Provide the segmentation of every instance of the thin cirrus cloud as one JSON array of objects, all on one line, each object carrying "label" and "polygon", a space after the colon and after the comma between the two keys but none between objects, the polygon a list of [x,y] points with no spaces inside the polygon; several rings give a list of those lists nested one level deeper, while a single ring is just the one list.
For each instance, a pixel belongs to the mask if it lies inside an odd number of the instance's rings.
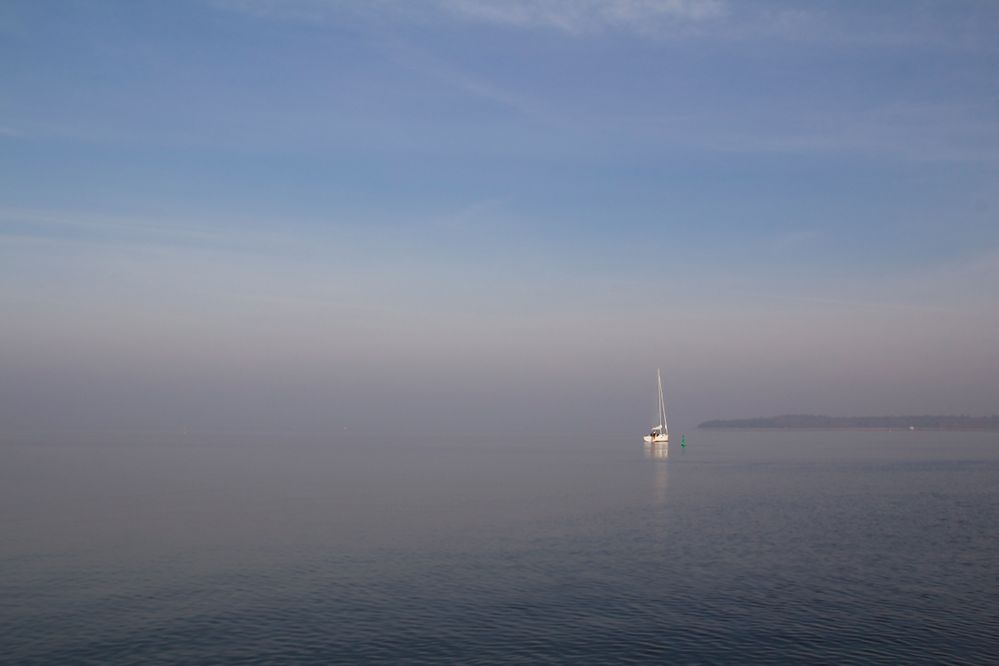
[{"label": "thin cirrus cloud", "polygon": [[550,28],[576,34],[597,32],[610,28],[646,31],[664,23],[709,21],[725,16],[726,5],[716,0],[612,0],[604,2],[591,0],[516,0],[512,2],[496,2],[488,0],[446,0],[437,4],[444,11],[470,20],[522,27]]},{"label": "thin cirrus cloud", "polygon": [[[773,49],[768,40],[777,39],[792,51],[807,43],[824,44],[854,58],[873,48],[874,77],[884,77],[883,86],[899,86],[912,79],[913,88],[902,96],[887,96],[875,89],[859,96],[855,77],[844,78],[836,61],[814,77],[830,76],[827,86],[817,89],[809,79],[796,88],[745,94],[739,73],[705,72],[703,78],[682,72],[666,61],[657,67],[669,83],[662,94],[645,91],[625,97],[616,106],[610,93],[598,99],[564,98],[530,86],[531,74],[513,82],[501,68],[465,65],[446,52],[411,38],[387,40],[383,53],[400,67],[414,72],[431,89],[438,86],[517,114],[524,119],[599,140],[603,134],[645,145],[688,147],[724,153],[861,154],[930,161],[986,163],[994,161],[999,133],[991,101],[926,96],[919,80],[934,77],[938,50],[995,48],[983,37],[999,24],[999,14],[985,6],[978,11],[945,11],[940,7],[904,12],[844,7],[835,12],[804,9],[783,3],[733,5],[713,0],[611,0],[607,2],[556,0],[442,0],[417,4],[388,0],[360,5],[332,0],[218,0],[215,6],[263,17],[333,23],[337,17],[380,17],[385,24],[441,27],[456,21],[475,26],[495,26],[513,31],[543,30],[581,40],[615,38],[612,33],[638,37],[693,36],[708,44],[736,42],[751,61]],[[898,66],[879,74],[892,50],[914,49],[926,65]],[[962,73],[963,87],[986,81],[988,74],[971,69]],[[707,92],[716,99],[710,105],[690,103]],[[775,61],[773,77],[787,66]],[[805,63],[822,55],[808,54]]]},{"label": "thin cirrus cloud", "polygon": [[401,20],[424,26],[449,20],[516,29],[545,30],[583,38],[613,31],[648,37],[699,37],[735,41],[775,39],[802,43],[851,45],[858,48],[906,48],[915,45],[927,45],[946,50],[996,50],[995,30],[999,28],[999,13],[992,2],[971,2],[956,8],[951,2],[914,7],[908,2],[841,4],[834,9],[789,2],[735,3],[728,0],[430,0],[416,4],[399,0],[373,0],[364,4],[338,0],[208,0],[215,7],[259,17],[325,23],[342,16],[363,16],[389,21]]},{"label": "thin cirrus cloud", "polygon": [[377,17],[404,17],[418,23],[446,19],[524,29],[543,29],[581,36],[614,30],[646,34],[654,34],[674,29],[715,22],[729,15],[728,3],[716,0],[434,0],[424,3],[410,3],[393,0],[379,0],[361,5],[334,0],[213,0],[215,6],[261,17],[323,22],[344,13]]}]

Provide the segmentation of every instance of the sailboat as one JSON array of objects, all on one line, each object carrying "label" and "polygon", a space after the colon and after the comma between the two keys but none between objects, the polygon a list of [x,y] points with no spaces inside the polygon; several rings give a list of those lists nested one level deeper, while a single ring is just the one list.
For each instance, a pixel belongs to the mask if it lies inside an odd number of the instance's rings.
[{"label": "sailboat", "polygon": [[644,441],[648,443],[668,443],[669,439],[661,377],[661,372],[657,369],[658,399],[658,425],[652,427],[650,434],[643,437]]}]

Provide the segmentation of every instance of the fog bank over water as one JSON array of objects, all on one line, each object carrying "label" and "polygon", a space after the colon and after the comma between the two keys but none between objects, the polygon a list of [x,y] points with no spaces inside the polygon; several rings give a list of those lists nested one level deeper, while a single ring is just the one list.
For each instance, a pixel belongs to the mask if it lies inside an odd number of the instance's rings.
[{"label": "fog bank over water", "polygon": [[[671,268],[634,269],[635,281],[618,281],[614,290],[592,290],[581,303],[572,286],[589,287],[600,280],[568,273],[557,283],[537,273],[518,276],[525,291],[513,295],[503,284],[489,285],[478,272],[453,267],[454,282],[434,282],[423,275],[392,275],[392,266],[342,274],[331,268],[305,269],[272,257],[198,259],[172,249],[147,264],[129,257],[132,247],[88,257],[89,249],[73,248],[72,256],[35,254],[34,279],[3,291],[9,319],[3,331],[2,417],[10,432],[141,430],[290,431],[314,436],[344,431],[382,432],[400,425],[426,433],[494,432],[538,433],[580,430],[623,435],[642,431],[654,414],[654,372],[661,366],[673,427],[686,430],[707,419],[779,413],[877,414],[900,413],[993,413],[998,398],[994,379],[999,369],[992,342],[999,333],[994,317],[977,302],[969,305],[912,307],[817,299],[768,298],[758,291],[743,298],[719,285],[670,287]],[[661,286],[667,306],[640,302]],[[533,298],[528,284],[533,281],[556,297]],[[58,269],[65,273],[58,291],[44,282]],[[127,271],[117,272],[114,259],[132,262]],[[378,293],[365,287],[394,279]]]}]

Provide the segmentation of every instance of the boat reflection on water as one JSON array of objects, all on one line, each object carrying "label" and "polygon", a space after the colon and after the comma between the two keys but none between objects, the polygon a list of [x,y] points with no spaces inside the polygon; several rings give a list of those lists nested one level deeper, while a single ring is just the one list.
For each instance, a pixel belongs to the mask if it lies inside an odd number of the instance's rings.
[{"label": "boat reflection on water", "polygon": [[644,448],[646,458],[658,462],[654,466],[655,472],[653,490],[654,503],[658,505],[664,504],[667,498],[668,470],[670,465],[665,462],[668,459],[669,447],[668,443],[647,443]]},{"label": "boat reflection on water", "polygon": [[669,444],[664,442],[655,442],[649,443],[647,442],[644,447],[645,451],[645,458],[663,460],[668,459],[669,448]]}]

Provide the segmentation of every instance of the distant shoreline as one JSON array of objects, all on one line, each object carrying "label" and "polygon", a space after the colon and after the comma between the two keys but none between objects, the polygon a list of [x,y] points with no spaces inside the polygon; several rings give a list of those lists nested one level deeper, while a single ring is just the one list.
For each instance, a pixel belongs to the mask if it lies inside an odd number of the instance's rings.
[{"label": "distant shoreline", "polygon": [[732,430],[778,431],[839,431],[872,432],[911,431],[920,432],[999,432],[999,428],[964,428],[942,427],[933,428],[907,427],[799,427],[778,426],[770,427],[746,426],[712,426],[698,425],[697,429]]},{"label": "distant shoreline", "polygon": [[943,416],[922,415],[916,416],[832,417],[817,415],[784,415],[772,417],[705,421],[697,427],[705,429],[800,430],[908,431],[934,431],[999,432],[999,416],[976,417],[947,415]]}]

